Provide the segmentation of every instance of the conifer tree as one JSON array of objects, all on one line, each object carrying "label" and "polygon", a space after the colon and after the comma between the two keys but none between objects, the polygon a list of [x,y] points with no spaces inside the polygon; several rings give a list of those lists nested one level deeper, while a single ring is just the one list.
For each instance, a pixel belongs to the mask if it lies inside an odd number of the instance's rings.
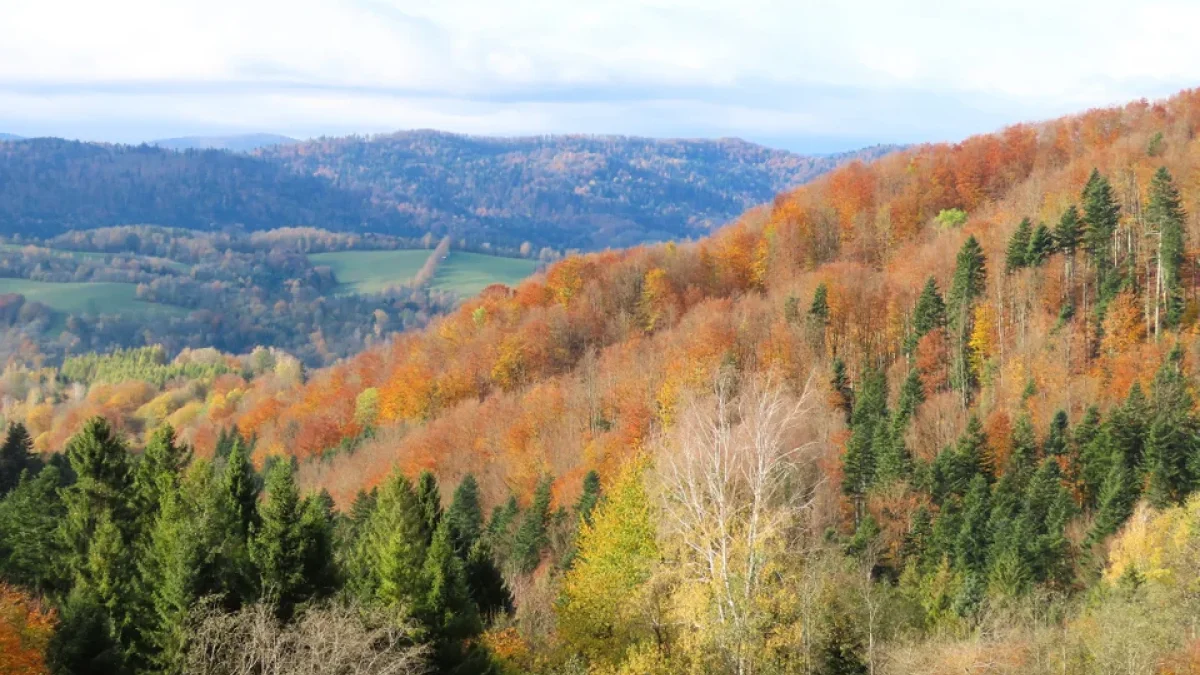
[{"label": "conifer tree", "polygon": [[305,581],[304,592],[305,597],[314,598],[326,597],[336,591],[338,582],[337,555],[335,538],[336,520],[333,498],[325,489],[315,495],[310,495],[303,500],[300,526],[304,545],[303,577]]},{"label": "conifer tree", "polygon": [[294,466],[291,460],[276,462],[270,469],[266,479],[266,494],[259,506],[259,514],[255,524],[251,525],[249,551],[258,575],[258,587],[264,600],[274,606],[281,620],[290,618],[295,607],[304,598],[306,550],[305,532],[302,527],[302,505],[294,479]]},{"label": "conifer tree", "polygon": [[876,427],[881,424],[886,425],[888,416],[886,375],[878,369],[867,367],[864,371],[862,380],[851,417],[851,434],[843,459],[843,493],[854,498],[860,517],[862,499],[874,481],[877,468]]},{"label": "conifer tree", "polygon": [[1030,238],[1029,247],[1026,257],[1026,265],[1032,267],[1038,267],[1048,259],[1055,251],[1055,243],[1052,233],[1045,223],[1039,223]]},{"label": "conifer tree", "polygon": [[27,472],[18,484],[0,503],[0,577],[12,583],[46,594],[61,595],[67,592],[71,579],[66,575],[61,563],[64,556],[63,543],[59,536],[58,526],[65,516],[66,510],[59,493],[63,474],[55,465],[48,465],[35,475]]},{"label": "conifer tree", "polygon": [[1069,258],[1074,255],[1078,247],[1081,235],[1081,217],[1077,206],[1071,204],[1063,213],[1054,231],[1054,241],[1056,249]]},{"label": "conifer tree", "polygon": [[916,410],[925,400],[924,386],[917,368],[910,368],[901,389],[897,407],[897,419],[901,427],[906,427],[916,414]]},{"label": "conifer tree", "polygon": [[816,288],[809,310],[808,315],[811,321],[822,328],[827,324],[829,319],[828,288],[826,284],[822,281]]},{"label": "conifer tree", "polygon": [[1074,514],[1074,505],[1069,495],[1062,485],[1059,464],[1049,457],[1041,463],[1032,477],[1026,490],[1025,503],[1017,529],[1020,534],[1031,578],[1037,582],[1055,581],[1066,582],[1068,574],[1067,559],[1069,551],[1069,544],[1064,533],[1067,523]]},{"label": "conifer tree", "polygon": [[1035,469],[1037,464],[1037,442],[1036,435],[1031,419],[1028,414],[1023,414],[1018,419],[1012,430],[1011,441],[1011,453],[1009,459],[1008,466],[1004,468],[1006,473],[1010,473],[1017,477],[1019,487],[1023,485]]},{"label": "conifer tree", "polygon": [[16,422],[9,425],[3,444],[0,447],[0,497],[4,496],[17,486],[20,481],[23,472],[27,471],[31,474],[36,474],[41,468],[40,462],[33,453],[33,445],[31,437],[23,424]]},{"label": "conifer tree", "polygon": [[1139,496],[1139,490],[1131,469],[1122,462],[1114,462],[1103,484],[1098,499],[1098,507],[1093,525],[1084,544],[1094,544],[1117,532],[1133,512],[1133,508]]},{"label": "conifer tree", "polygon": [[1029,259],[1032,230],[1032,222],[1026,217],[1020,223],[1009,240],[1006,250],[1005,264],[1006,272],[1012,273],[1029,265]]},{"label": "conifer tree", "polygon": [[471,549],[483,534],[483,515],[477,482],[472,474],[467,474],[455,490],[451,504],[445,515],[445,520],[449,529],[451,539],[459,556],[465,560]]},{"label": "conifer tree", "polygon": [[1054,414],[1047,435],[1043,444],[1043,454],[1047,457],[1056,457],[1065,455],[1068,449],[1069,427],[1068,417],[1066,411],[1060,410]]},{"label": "conifer tree", "polygon": [[955,384],[960,390],[964,407],[970,402],[971,390],[974,386],[974,376],[969,365],[968,343],[973,327],[973,308],[976,301],[984,293],[987,276],[985,258],[982,248],[974,236],[970,236],[958,253],[955,271],[948,302],[948,317],[955,343],[952,376]]},{"label": "conifer tree", "polygon": [[174,429],[165,423],[154,431],[134,470],[133,482],[140,531],[151,527],[164,495],[177,489],[185,467],[191,459],[191,449],[176,443]]},{"label": "conifer tree", "polygon": [[1082,238],[1084,247],[1088,253],[1097,275],[1098,289],[1101,299],[1107,298],[1112,291],[1113,262],[1112,251],[1113,238],[1119,223],[1120,209],[1109,181],[1094,168],[1082,193],[1083,210],[1086,228]]},{"label": "conifer tree", "polygon": [[1151,407],[1153,412],[1145,443],[1145,466],[1148,476],[1146,495],[1153,506],[1160,507],[1181,503],[1195,486],[1197,477],[1193,472],[1197,455],[1200,451],[1200,423],[1193,410],[1194,402],[1182,372],[1182,350],[1177,346],[1160,368],[1153,383]]},{"label": "conifer tree", "polygon": [[1165,304],[1165,324],[1172,327],[1176,326],[1182,313],[1181,283],[1185,249],[1186,217],[1181,198],[1166,167],[1160,167],[1151,181],[1146,217],[1147,223],[1158,232],[1158,288],[1156,292]]},{"label": "conifer tree", "polygon": [[854,394],[845,364],[840,358],[834,358],[832,362],[832,376],[830,384],[833,393],[834,405],[843,411],[846,421],[850,422],[854,406]]},{"label": "conifer tree", "polygon": [[1113,455],[1107,436],[1102,430],[1101,417],[1098,407],[1091,405],[1086,411],[1084,417],[1076,427],[1072,436],[1073,448],[1071,476],[1081,493],[1083,506],[1089,510],[1096,507],[1101,488],[1111,468]]},{"label": "conifer tree", "polygon": [[547,475],[539,483],[535,491],[533,501],[530,507],[524,514],[520,524],[514,535],[512,557],[516,570],[522,573],[532,572],[540,562],[542,549],[548,544],[547,529],[550,517],[552,479]]},{"label": "conifer tree", "polygon": [[395,471],[380,489],[376,507],[357,542],[349,574],[348,584],[352,593],[365,601],[378,603],[385,607],[395,609],[411,609],[423,602],[426,591],[423,570],[427,539],[424,514],[411,482],[399,471]]},{"label": "conifer tree", "polygon": [[222,479],[222,488],[236,516],[236,526],[242,538],[246,539],[257,520],[257,504],[260,491],[258,478],[250,461],[248,447],[239,439],[235,438],[230,447],[229,453],[226,459]]},{"label": "conifer tree", "polygon": [[976,475],[971,482],[963,502],[961,523],[955,543],[955,558],[958,568],[965,573],[981,574],[986,569],[988,546],[988,523],[991,515],[990,504],[990,489],[984,475]]},{"label": "conifer tree", "polygon": [[432,538],[422,568],[424,595],[417,609],[418,617],[428,632],[434,646],[434,660],[441,672],[452,672],[461,665],[466,655],[463,642],[478,633],[481,627],[478,611],[469,594],[463,562],[455,553],[448,524],[441,522]]},{"label": "conifer tree", "polygon": [[1113,409],[1105,426],[1108,443],[1114,462],[1122,462],[1132,470],[1141,466],[1144,457],[1147,427],[1151,412],[1149,404],[1139,382],[1135,381],[1124,404]]},{"label": "conifer tree", "polygon": [[920,339],[931,331],[944,327],[946,323],[946,307],[935,279],[929,276],[924,286],[913,311],[912,327],[905,346],[906,352],[910,354],[914,351]]},{"label": "conifer tree", "polygon": [[419,475],[416,487],[417,498],[421,508],[427,534],[431,539],[439,524],[442,516],[440,488],[436,478],[431,471],[423,470]]},{"label": "conifer tree", "polygon": [[591,524],[591,515],[599,501],[601,489],[599,473],[593,470],[585,475],[580,496],[575,507],[575,512],[579,522]]}]

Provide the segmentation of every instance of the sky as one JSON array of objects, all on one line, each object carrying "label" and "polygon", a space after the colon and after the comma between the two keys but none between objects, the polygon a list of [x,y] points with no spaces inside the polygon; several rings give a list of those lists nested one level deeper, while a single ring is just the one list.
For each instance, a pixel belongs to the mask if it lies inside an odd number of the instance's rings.
[{"label": "sky", "polygon": [[1093,107],[1162,96],[1200,84],[1200,49],[1194,49],[1194,27],[1200,24],[1200,1],[1006,0],[999,2],[901,0],[505,0],[0,0],[5,36],[0,42],[0,132],[126,142],[184,135],[271,132],[302,138],[426,128],[485,135],[605,133],[682,137],[734,136],[800,152],[831,152],[870,144],[954,140],[1017,122],[1045,119]]}]

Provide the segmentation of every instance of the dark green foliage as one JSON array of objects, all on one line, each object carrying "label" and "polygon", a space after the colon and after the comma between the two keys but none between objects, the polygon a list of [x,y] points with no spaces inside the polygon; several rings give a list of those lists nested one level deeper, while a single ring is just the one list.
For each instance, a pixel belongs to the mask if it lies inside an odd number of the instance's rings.
[{"label": "dark green foliage", "polygon": [[1100,542],[1117,531],[1132,514],[1134,505],[1139,497],[1140,491],[1132,470],[1121,462],[1114,462],[1099,492],[1095,521],[1085,543],[1092,544]]},{"label": "dark green foliage", "polygon": [[1007,473],[1016,476],[1022,485],[1036,467],[1038,446],[1035,432],[1031,418],[1027,415],[1021,415],[1013,427],[1011,439],[1011,451],[1008,464],[1003,470]]},{"label": "dark green foliage", "polygon": [[1181,295],[1182,277],[1186,244],[1186,214],[1183,208],[1182,200],[1170,174],[1165,167],[1160,167],[1151,181],[1146,216],[1147,223],[1159,232],[1159,243],[1158,256],[1161,273],[1162,292],[1166,300],[1165,310],[1166,326],[1177,326],[1182,313],[1183,300]]},{"label": "dark green foliage", "polygon": [[985,570],[987,562],[987,553],[990,542],[988,524],[991,516],[990,497],[990,488],[985,478],[981,475],[976,475],[971,482],[963,502],[961,520],[954,548],[956,565],[962,572],[979,574]]},{"label": "dark green foliage", "polygon": [[1026,261],[1027,266],[1034,267],[1040,266],[1044,262],[1055,252],[1055,242],[1052,233],[1045,223],[1039,223],[1030,238]]},{"label": "dark green foliage", "polygon": [[1176,347],[1157,373],[1153,384],[1150,405],[1152,416],[1146,436],[1144,461],[1148,479],[1146,496],[1153,506],[1160,507],[1181,503],[1197,484],[1197,456],[1200,452],[1200,423],[1193,409],[1194,402],[1182,372],[1182,351]]},{"label": "dark green foliage", "polygon": [[440,489],[436,478],[431,471],[425,470],[419,475],[416,487],[417,496],[428,537],[432,537],[438,526],[442,517],[442,513]]},{"label": "dark green foliage", "polygon": [[66,592],[71,582],[70,571],[63,566],[64,545],[58,534],[58,527],[67,512],[59,494],[63,476],[57,466],[49,465],[36,474],[25,473],[21,482],[0,503],[0,577],[16,584],[44,593],[58,595]]},{"label": "dark green foliage", "polygon": [[47,650],[47,663],[55,673],[86,673],[90,675],[123,675],[129,673],[120,645],[113,640],[114,631],[109,613],[91,589],[84,587],[76,587],[62,604],[58,629],[55,633]]},{"label": "dark green foliage", "polygon": [[825,283],[820,283],[816,289],[808,313],[809,320],[815,324],[823,328],[827,324],[829,319],[828,288]]},{"label": "dark green foliage", "polygon": [[1111,285],[1107,282],[1113,274],[1112,267],[1112,240],[1119,223],[1120,208],[1108,179],[1094,169],[1081,195],[1086,228],[1082,237],[1083,245],[1097,274],[1098,285],[1103,295]]},{"label": "dark green foliage", "polygon": [[302,522],[303,507],[294,479],[294,469],[291,460],[276,463],[267,474],[265,496],[259,505],[257,522],[250,527],[249,553],[258,575],[258,586],[262,598],[276,607],[279,616],[284,619],[288,618],[305,595],[305,567],[308,544]]},{"label": "dark green foliage", "polygon": [[377,505],[357,542],[348,573],[349,589],[362,600],[398,610],[418,607],[426,594],[425,580],[421,572],[426,554],[428,535],[422,510],[411,482],[399,472],[394,472],[380,490]]},{"label": "dark green foliage", "polygon": [[546,476],[538,484],[530,507],[524,514],[520,524],[513,536],[512,559],[515,569],[523,573],[532,572],[540,562],[542,550],[548,542],[547,527],[549,523],[552,480]]},{"label": "dark green foliage", "polygon": [[491,550],[486,541],[482,539],[474,544],[466,557],[465,570],[467,585],[472,598],[475,603],[482,618],[488,622],[501,613],[511,612],[513,608],[513,601],[503,576],[493,557]]},{"label": "dark green foliage", "polygon": [[1054,231],[1054,240],[1056,249],[1069,256],[1073,256],[1079,246],[1082,230],[1081,216],[1078,209],[1075,205],[1070,205],[1063,213]]},{"label": "dark green foliage", "polygon": [[339,580],[335,561],[337,556],[335,536],[336,517],[333,500],[330,494],[324,491],[304,498],[300,525],[304,544],[303,574],[304,578],[304,595],[319,598],[328,596],[336,590]]},{"label": "dark green foliage", "polygon": [[584,477],[580,496],[575,507],[575,512],[578,519],[583,523],[591,524],[591,518],[593,510],[600,500],[601,488],[599,474],[594,470],[588,472]]},{"label": "dark green foliage", "polygon": [[[879,450],[883,448],[876,448],[877,426],[887,426],[888,417],[887,402],[888,397],[886,375],[880,370],[868,367],[864,371],[851,417],[851,434],[843,460],[843,493],[853,497],[860,506],[863,497],[875,481]],[[882,440],[886,443],[891,441],[885,436]]]},{"label": "dark green foliage", "polygon": [[971,416],[966,429],[953,448],[949,448],[940,453],[935,460],[932,469],[932,495],[936,503],[942,503],[951,495],[964,496],[975,476],[981,475],[990,482],[992,475],[986,461],[987,453],[987,440],[983,430],[982,424],[976,416]]},{"label": "dark green foliage", "polygon": [[1073,434],[1073,449],[1071,467],[1071,476],[1078,484],[1083,497],[1083,505],[1089,509],[1095,508],[1102,485],[1109,473],[1112,463],[1112,453],[1108,443],[1108,435],[1102,432],[1100,411],[1095,405],[1089,407]]},{"label": "dark green foliage", "polygon": [[1070,436],[1068,417],[1066,411],[1060,410],[1055,413],[1043,444],[1043,454],[1047,457],[1056,457],[1066,455],[1068,447],[1068,440]]},{"label": "dark green foliage", "polygon": [[946,307],[934,277],[929,277],[924,286],[914,309],[913,314],[911,331],[906,342],[906,352],[911,354],[922,337],[931,331],[944,327],[946,323]]},{"label": "dark green foliage", "polygon": [[448,525],[451,539],[459,556],[465,559],[474,545],[483,534],[483,515],[477,481],[472,474],[467,474],[456,489],[450,507],[446,512],[444,519]]},{"label": "dark green foliage", "polygon": [[925,400],[924,386],[917,368],[910,368],[901,389],[896,413],[900,426],[905,426],[913,419],[917,409]]},{"label": "dark green foliage", "polygon": [[455,553],[448,526],[442,523],[435,532],[425,558],[422,571],[426,591],[417,613],[420,621],[427,629],[434,645],[436,663],[444,673],[460,665],[465,655],[462,648],[464,641],[479,632],[481,624],[477,609],[469,593],[463,561]]},{"label": "dark green foliage", "polygon": [[226,459],[221,483],[223,491],[235,515],[235,521],[242,538],[246,538],[257,520],[257,504],[260,491],[259,479],[250,461],[248,445],[236,436],[230,446],[229,454]]},{"label": "dark green foliage", "polygon": [[23,472],[28,471],[35,474],[40,470],[41,464],[39,460],[33,453],[33,443],[24,425],[20,423],[13,423],[9,427],[2,445],[0,445],[0,498],[19,484]]},{"label": "dark green foliage", "polygon": [[851,386],[849,376],[844,362],[839,358],[834,358],[832,364],[832,375],[830,385],[836,401],[836,405],[843,411],[847,422],[850,422],[854,407],[854,392]]},{"label": "dark green foliage", "polygon": [[1110,414],[1104,429],[1107,438],[1111,461],[1123,463],[1132,470],[1141,465],[1145,449],[1148,422],[1150,418],[1150,407],[1140,384],[1135,381],[1124,404],[1113,409]]},{"label": "dark green foliage", "polygon": [[1032,230],[1032,224],[1029,218],[1024,218],[1008,242],[1005,260],[1006,271],[1010,273],[1023,268],[1029,265],[1029,259]]},{"label": "dark green foliage", "polygon": [[957,255],[956,266],[948,301],[948,320],[954,340],[954,350],[952,356],[952,381],[961,392],[964,405],[970,401],[970,391],[974,386],[974,377],[968,363],[968,342],[973,324],[972,310],[975,302],[984,293],[987,277],[985,257],[981,246],[974,236],[970,236]]}]

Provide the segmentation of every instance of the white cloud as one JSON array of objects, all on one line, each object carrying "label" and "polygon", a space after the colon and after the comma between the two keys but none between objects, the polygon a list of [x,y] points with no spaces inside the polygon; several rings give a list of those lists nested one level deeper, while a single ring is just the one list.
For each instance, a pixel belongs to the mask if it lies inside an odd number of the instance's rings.
[{"label": "white cloud", "polygon": [[1113,0],[1009,0],[1004,2],[777,0],[511,0],[421,0],[0,0],[7,32],[0,46],[0,123],[15,131],[42,126],[47,134],[122,124],[123,141],[142,127],[190,129],[240,128],[313,133],[433,126],[480,133],[560,131],[671,133],[669,109],[681,132],[780,137],[829,134],[882,140],[951,137],[1029,116],[1046,116],[1141,96],[1155,96],[1186,85],[1200,76],[1200,54],[1189,31],[1200,19],[1200,6],[1153,1],[1135,6]]}]

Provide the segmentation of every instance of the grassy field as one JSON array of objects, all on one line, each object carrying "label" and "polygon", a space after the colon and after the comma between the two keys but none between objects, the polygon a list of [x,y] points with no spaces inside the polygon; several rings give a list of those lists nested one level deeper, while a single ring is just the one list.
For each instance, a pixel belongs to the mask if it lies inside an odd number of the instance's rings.
[{"label": "grassy field", "polygon": [[438,267],[431,285],[435,288],[453,291],[465,296],[474,295],[492,283],[500,283],[513,286],[536,271],[537,263],[527,259],[511,258],[456,251],[452,251],[444,262]]},{"label": "grassy field", "polygon": [[138,300],[135,296],[136,285],[126,283],[53,283],[14,278],[0,278],[0,293],[19,293],[29,301],[41,302],[56,311],[64,313],[113,314],[152,316],[182,315],[187,312],[184,308]]},{"label": "grassy field", "polygon": [[[308,256],[313,265],[328,265],[342,284],[342,293],[373,293],[382,291],[389,287],[406,283],[416,274],[430,254],[430,249],[414,250],[368,251],[348,251],[314,254]],[[492,283],[514,284],[536,271],[536,262],[528,260],[452,251],[438,268],[431,283],[431,288],[451,291],[464,295],[473,295]]]}]

